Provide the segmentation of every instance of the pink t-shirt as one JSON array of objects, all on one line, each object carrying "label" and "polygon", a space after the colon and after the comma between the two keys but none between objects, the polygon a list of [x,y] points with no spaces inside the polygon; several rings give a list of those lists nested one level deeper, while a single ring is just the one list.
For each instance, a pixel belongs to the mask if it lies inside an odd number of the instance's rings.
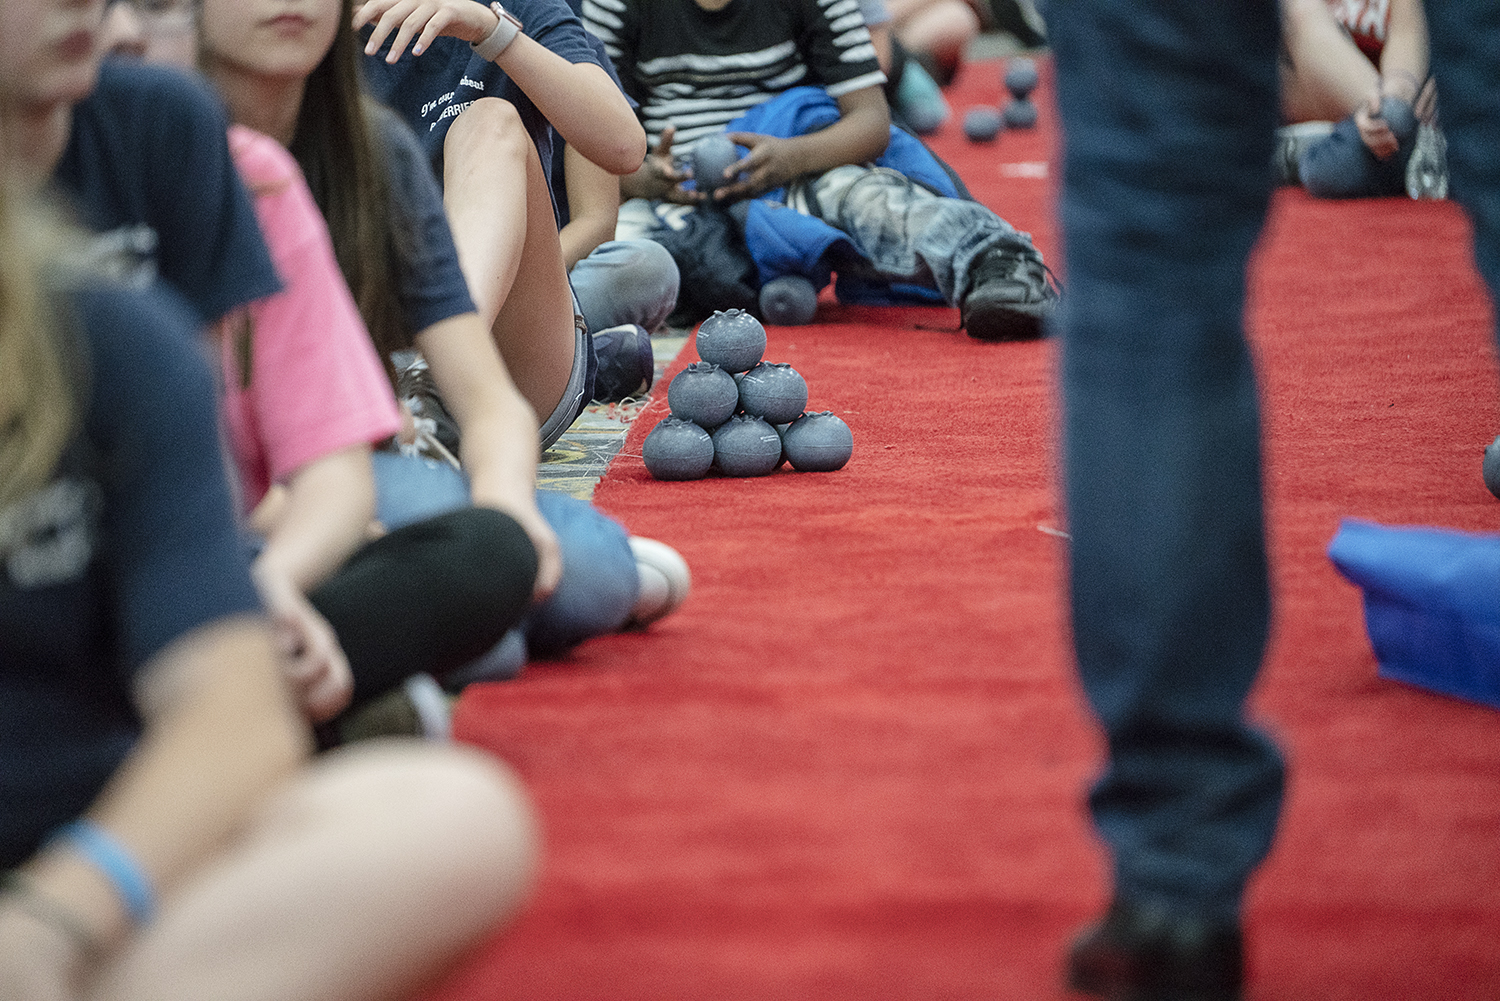
[{"label": "pink t-shirt", "polygon": [[256,302],[228,318],[221,341],[225,392],[223,409],[229,443],[237,465],[246,511],[253,509],[274,482],[283,480],[307,462],[359,443],[375,443],[390,437],[401,425],[392,387],[339,269],[325,223],[293,157],[273,139],[237,124],[229,129],[230,146],[239,173],[253,195],[258,222],[285,290]]}]

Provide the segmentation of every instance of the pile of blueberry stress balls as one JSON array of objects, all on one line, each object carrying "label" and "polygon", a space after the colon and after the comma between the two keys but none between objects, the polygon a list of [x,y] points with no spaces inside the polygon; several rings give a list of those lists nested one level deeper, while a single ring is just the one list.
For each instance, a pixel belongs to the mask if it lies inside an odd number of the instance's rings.
[{"label": "pile of blueberry stress balls", "polygon": [[676,375],[667,388],[671,415],[659,422],[643,442],[643,457],[648,471],[658,480],[690,480],[704,477],[714,467],[725,476],[746,477],[767,475],[786,462],[799,471],[833,471],[845,466],[852,454],[853,436],[846,423],[831,412],[805,413],[808,394],[806,382],[789,364],[761,361],[767,344],[765,329],[755,317],[740,309],[716,312],[698,327],[696,342],[700,359]]}]

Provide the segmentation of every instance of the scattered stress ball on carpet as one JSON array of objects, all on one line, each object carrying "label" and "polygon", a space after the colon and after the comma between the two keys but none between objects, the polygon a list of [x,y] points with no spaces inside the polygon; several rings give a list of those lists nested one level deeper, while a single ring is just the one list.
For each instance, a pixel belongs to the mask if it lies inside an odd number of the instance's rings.
[{"label": "scattered stress ball on carpet", "polygon": [[777,325],[804,325],[812,321],[816,312],[818,293],[812,282],[801,275],[786,275],[774,279],[763,286],[759,294],[759,305],[766,322]]}]

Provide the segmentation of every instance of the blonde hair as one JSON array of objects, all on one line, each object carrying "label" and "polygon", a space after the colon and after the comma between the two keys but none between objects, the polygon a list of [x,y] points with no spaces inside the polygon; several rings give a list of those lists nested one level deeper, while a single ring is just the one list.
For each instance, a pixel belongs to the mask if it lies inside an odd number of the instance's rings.
[{"label": "blonde hair", "polygon": [[48,291],[48,274],[60,259],[66,240],[57,218],[35,199],[20,191],[14,184],[0,182],[0,509],[43,485],[51,475],[78,422],[74,374],[59,340],[61,317]]}]

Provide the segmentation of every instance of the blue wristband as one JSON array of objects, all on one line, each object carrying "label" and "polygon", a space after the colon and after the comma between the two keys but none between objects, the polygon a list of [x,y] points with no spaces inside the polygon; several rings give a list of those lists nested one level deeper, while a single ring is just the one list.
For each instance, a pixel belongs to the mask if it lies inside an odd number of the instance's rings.
[{"label": "blue wristband", "polygon": [[70,846],[94,865],[108,880],[119,895],[131,920],[137,924],[148,922],[155,910],[155,894],[149,878],[123,844],[105,829],[89,820],[81,819],[65,825],[55,833],[53,840]]}]

